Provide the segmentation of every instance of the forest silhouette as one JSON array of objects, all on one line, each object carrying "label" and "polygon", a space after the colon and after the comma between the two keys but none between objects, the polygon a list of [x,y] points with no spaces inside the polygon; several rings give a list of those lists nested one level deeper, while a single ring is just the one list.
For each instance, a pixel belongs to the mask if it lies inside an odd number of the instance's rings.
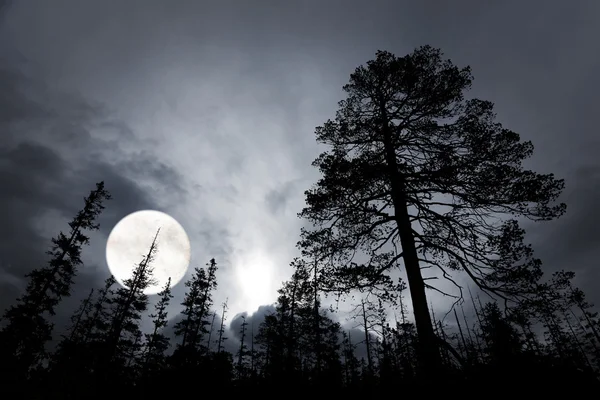
[{"label": "forest silhouette", "polygon": [[[152,304],[144,290],[153,283],[154,257],[161,247],[159,231],[130,277],[120,286],[112,276],[89,294],[72,314],[70,326],[57,338],[53,320],[58,304],[73,292],[74,278],[82,266],[81,251],[89,242],[88,232],[100,229],[97,220],[112,197],[103,182],[97,183],[69,225],[70,231],[53,237],[47,264],[29,272],[27,290],[6,310],[0,322],[0,374],[6,398],[47,399],[99,398],[118,394],[154,399],[168,395],[210,395],[207,384],[224,394],[327,394],[347,395],[389,393],[407,389],[460,392],[491,387],[494,394],[515,394],[524,388],[540,390],[545,387],[597,388],[600,369],[600,318],[581,290],[573,285],[574,273],[565,270],[547,274],[526,240],[521,221],[549,221],[564,215],[567,205],[557,202],[565,183],[552,175],[526,170],[521,163],[533,154],[533,145],[496,121],[492,102],[466,97],[473,79],[469,68],[458,68],[437,49],[426,45],[401,58],[384,51],[352,73],[335,117],[316,129],[316,140],[328,148],[313,163],[322,176],[305,194],[306,204],[298,216],[307,222],[297,245],[302,255],[291,261],[293,275],[280,287],[274,309],[256,326],[249,326],[243,314],[238,332],[239,346],[235,352],[225,350],[227,304],[214,304],[218,264],[213,258],[203,267],[196,267],[187,282],[178,322],[167,311],[173,299],[170,279]],[[438,290],[421,272],[426,267],[436,271],[459,290],[446,319],[434,314],[425,291]],[[362,336],[356,339],[342,326],[335,310],[322,305],[325,296],[352,302],[352,315]],[[456,283],[458,275],[467,277],[475,292]],[[143,319],[153,322],[150,331],[141,329]],[[474,318],[468,318],[463,306],[474,309]],[[364,345],[364,356],[356,352],[357,343]],[[406,282],[400,279],[399,271],[406,273]]]}]

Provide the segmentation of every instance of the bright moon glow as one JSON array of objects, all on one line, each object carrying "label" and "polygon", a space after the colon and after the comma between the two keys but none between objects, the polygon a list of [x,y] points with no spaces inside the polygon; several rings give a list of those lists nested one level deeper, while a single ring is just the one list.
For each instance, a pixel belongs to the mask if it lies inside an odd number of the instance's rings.
[{"label": "bright moon glow", "polygon": [[148,287],[144,292],[148,294],[155,294],[160,292],[170,276],[172,286],[180,282],[186,273],[190,262],[190,244],[189,239],[184,229],[174,218],[162,212],[151,210],[143,210],[128,215],[119,221],[115,226],[108,237],[106,249],[106,259],[110,271],[119,284],[123,286],[123,282],[131,277],[134,270],[148,252],[158,229],[160,230],[157,240],[157,250],[154,260],[151,264],[156,284]]},{"label": "bright moon glow", "polygon": [[238,264],[237,273],[238,283],[242,293],[242,297],[244,300],[244,304],[248,310],[256,310],[259,306],[270,303],[272,300],[271,286],[272,288],[272,276],[273,266],[267,257],[263,256],[258,250],[252,253],[241,257]]}]

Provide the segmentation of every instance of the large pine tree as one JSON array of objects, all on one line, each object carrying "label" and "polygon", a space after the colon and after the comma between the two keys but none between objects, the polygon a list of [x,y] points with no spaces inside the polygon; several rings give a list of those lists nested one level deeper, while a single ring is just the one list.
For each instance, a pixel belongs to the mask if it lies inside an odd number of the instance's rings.
[{"label": "large pine tree", "polygon": [[419,337],[422,366],[429,369],[439,365],[438,340],[435,335],[426,297],[427,285],[420,270],[424,266],[437,268],[444,277],[451,278],[452,271],[460,270],[471,278],[481,289],[499,296],[516,300],[521,296],[534,295],[541,275],[540,261],[534,258],[530,246],[523,243],[524,233],[516,220],[503,217],[521,216],[534,220],[549,220],[564,214],[565,204],[554,204],[563,187],[563,181],[524,169],[521,162],[532,155],[533,144],[521,141],[519,135],[496,122],[492,102],[463,97],[473,81],[469,68],[460,69],[444,58],[439,50],[425,46],[404,57],[397,57],[389,52],[379,51],[375,59],[356,69],[344,89],[348,97],[340,102],[336,117],[316,129],[317,141],[330,147],[313,162],[323,176],[306,194],[307,205],[299,215],[314,225],[302,231],[301,249],[324,264],[324,274],[330,290],[344,290],[381,284],[402,260],[407,278]]}]

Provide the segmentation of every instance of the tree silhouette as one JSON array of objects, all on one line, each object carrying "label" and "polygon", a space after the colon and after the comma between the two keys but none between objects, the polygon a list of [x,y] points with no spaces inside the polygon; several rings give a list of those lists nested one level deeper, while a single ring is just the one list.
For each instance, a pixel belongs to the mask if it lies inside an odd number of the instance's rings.
[{"label": "tree silhouette", "polygon": [[248,368],[247,363],[246,357],[248,354],[248,348],[246,344],[247,323],[245,314],[240,317],[242,321],[239,332],[240,336],[240,346],[236,354],[237,358],[236,371],[238,380],[242,380],[246,378]]},{"label": "tree silhouette", "polygon": [[59,343],[56,350],[52,356],[50,362],[50,368],[53,384],[51,388],[56,397],[68,397],[67,393],[72,392],[78,393],[82,387],[81,384],[86,381],[86,374],[81,368],[87,354],[86,350],[85,333],[89,329],[90,319],[90,314],[93,310],[92,300],[95,290],[92,288],[89,295],[83,300],[78,308],[71,317],[71,325],[66,334],[62,335],[62,339]]},{"label": "tree silhouette", "polygon": [[169,347],[169,341],[162,331],[168,325],[168,314],[167,309],[173,296],[171,293],[171,278],[169,277],[163,289],[158,293],[159,299],[154,309],[154,313],[149,315],[153,323],[153,332],[145,334],[146,342],[144,351],[142,368],[144,378],[150,378],[154,376],[165,366],[166,360],[165,353]]},{"label": "tree silhouette", "polygon": [[25,276],[29,279],[25,293],[18,299],[16,304],[7,309],[3,318],[6,324],[0,333],[0,340],[3,344],[0,354],[0,362],[7,372],[3,377],[9,382],[23,378],[31,367],[35,367],[45,356],[45,345],[51,338],[53,325],[46,317],[54,315],[56,307],[63,298],[69,296],[77,268],[82,264],[81,257],[82,247],[89,243],[89,237],[85,235],[85,231],[99,230],[99,224],[95,221],[104,208],[103,202],[112,198],[105,188],[103,182],[99,182],[84,200],[84,206],[69,223],[70,230],[68,234],[61,232],[52,241],[52,247],[47,253],[50,257],[48,265],[32,271]]},{"label": "tree silhouette", "polygon": [[120,382],[132,377],[133,371],[132,364],[138,361],[143,349],[143,334],[140,328],[140,323],[144,314],[147,310],[149,301],[148,296],[144,291],[150,286],[157,282],[153,277],[153,264],[158,248],[158,236],[160,232],[159,227],[146,255],[134,269],[131,277],[123,281],[123,286],[118,288],[107,297],[107,303],[109,307],[107,328],[100,338],[102,342],[99,348],[97,371],[103,378],[100,382],[105,384],[111,381]]},{"label": "tree silhouette", "polygon": [[536,286],[541,276],[540,261],[533,256],[531,247],[523,243],[524,233],[516,220],[504,217],[520,216],[535,220],[547,220],[563,215],[565,204],[554,204],[563,187],[563,181],[523,169],[522,161],[532,155],[533,147],[530,142],[521,142],[518,134],[502,127],[495,119],[492,102],[463,98],[472,81],[469,68],[458,69],[448,60],[443,60],[441,50],[423,46],[403,58],[380,50],[375,59],[356,69],[343,89],[349,95],[341,102],[336,117],[316,129],[317,141],[331,147],[313,162],[323,176],[306,194],[306,206],[299,215],[314,224],[313,228],[303,229],[299,246],[311,257],[318,256],[328,278],[328,289],[339,291],[390,284],[390,274],[402,259],[408,282],[419,339],[419,358],[423,368],[434,370],[440,362],[438,346],[428,308],[425,289],[432,287],[423,280],[421,266],[435,266],[445,278],[452,280],[452,271],[460,270],[468,275],[479,288],[500,297],[517,301],[523,296],[536,296]]},{"label": "tree silhouette", "polygon": [[504,317],[500,308],[496,303],[487,303],[482,311],[482,324],[481,326],[483,339],[486,344],[484,351],[485,356],[488,358],[487,362],[499,368],[507,368],[516,361],[517,356],[522,352],[523,348],[521,339],[514,326],[507,321]]},{"label": "tree silhouette", "polygon": [[210,307],[212,304],[211,292],[216,289],[216,273],[217,265],[214,259],[211,259],[206,270],[201,268],[196,268],[192,279],[184,283],[188,288],[183,303],[184,309],[181,313],[186,317],[175,325],[175,333],[183,339],[176,349],[176,358],[185,364],[189,362],[194,363],[193,358],[197,361],[199,357],[207,352],[207,348],[203,342],[204,335],[209,333],[207,328],[210,324]]},{"label": "tree silhouette", "polygon": [[342,344],[341,342],[342,350],[343,367],[344,379],[344,386],[348,388],[356,387],[359,383],[359,361],[356,356],[356,345],[352,343],[351,335],[343,330],[342,332]]},{"label": "tree silhouette", "polygon": [[103,341],[110,322],[108,299],[116,282],[112,275],[104,281],[104,286],[95,292],[95,296],[90,296],[82,301],[80,306],[71,317],[72,325],[59,343],[56,350],[52,355],[49,367],[50,386],[56,398],[67,398],[71,395],[76,397],[81,393],[85,393],[93,383],[93,372],[103,350]]},{"label": "tree silhouette", "polygon": [[[216,311],[211,300],[217,284],[215,259],[193,272],[180,305],[183,318],[173,326],[175,338],[169,343],[167,310],[173,297],[170,279],[159,294],[152,313],[145,290],[151,283],[160,230],[128,279],[119,286],[111,275],[100,288],[84,288],[87,295],[72,313],[70,323],[51,343],[54,311],[60,300],[69,295],[87,230],[98,229],[95,220],[109,196],[100,182],[70,225],[72,232],[55,237],[49,265],[31,273],[26,293],[6,312],[0,339],[0,374],[9,397],[32,399],[106,398],[109,394],[152,399],[165,396],[158,388],[165,385],[174,395],[188,395],[191,386],[199,393],[208,384],[232,394],[281,394],[282,389],[301,396],[331,393],[356,396],[377,396],[396,390],[426,389],[430,395],[437,388],[488,388],[500,396],[568,384],[570,389],[600,389],[600,318],[584,292],[573,286],[574,273],[560,270],[546,279],[516,219],[548,220],[560,216],[566,207],[554,203],[563,186],[562,181],[522,169],[521,162],[532,153],[532,145],[495,122],[490,102],[463,99],[472,79],[468,69],[459,69],[442,59],[441,51],[425,46],[402,58],[383,52],[352,74],[335,120],[317,128],[317,139],[331,147],[314,162],[324,175],[306,195],[307,207],[299,214],[314,225],[301,231],[301,256],[291,261],[292,275],[280,286],[271,314],[253,313],[251,325],[243,312],[239,342],[224,346],[232,328],[226,324],[227,301]],[[453,272],[470,276],[470,302],[455,302],[443,316],[426,300],[425,289],[437,290],[420,270],[434,267],[453,283]],[[334,292],[338,301],[361,299],[349,316],[321,299]],[[396,274],[402,263],[406,271],[414,319],[403,297],[404,283]],[[354,327],[341,325],[342,317],[360,322]]]},{"label": "tree silhouette", "polygon": [[227,300],[222,304],[221,323],[218,332],[218,339],[216,340],[217,346],[217,353],[219,353],[223,352],[224,348],[224,342],[228,339],[225,335],[225,326],[227,307]]},{"label": "tree silhouette", "polygon": [[264,380],[270,384],[275,384],[278,378],[282,376],[283,372],[285,356],[284,354],[286,337],[284,335],[283,328],[275,313],[265,315],[264,321],[259,326],[257,334],[255,339],[256,343],[259,348],[261,374]]}]

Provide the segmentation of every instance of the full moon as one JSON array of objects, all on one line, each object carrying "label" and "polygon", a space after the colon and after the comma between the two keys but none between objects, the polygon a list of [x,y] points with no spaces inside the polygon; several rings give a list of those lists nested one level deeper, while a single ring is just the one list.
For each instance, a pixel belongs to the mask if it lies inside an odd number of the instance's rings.
[{"label": "full moon", "polygon": [[190,244],[189,239],[183,227],[172,217],[165,213],[153,210],[143,210],[129,214],[118,222],[112,230],[108,238],[106,248],[106,258],[109,270],[119,284],[126,286],[122,283],[131,277],[134,270],[148,252],[159,228],[161,228],[157,238],[157,251],[151,264],[155,283],[144,290],[145,294],[155,294],[161,291],[170,277],[172,286],[178,283],[185,275],[190,262]]}]

